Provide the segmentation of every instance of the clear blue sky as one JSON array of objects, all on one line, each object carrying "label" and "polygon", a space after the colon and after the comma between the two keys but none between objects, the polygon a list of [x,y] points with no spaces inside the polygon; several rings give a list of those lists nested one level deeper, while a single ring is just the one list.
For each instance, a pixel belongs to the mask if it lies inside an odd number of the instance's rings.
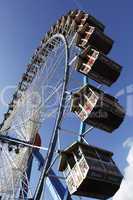
[{"label": "clear blue sky", "polygon": [[[25,70],[26,64],[45,33],[49,28],[60,16],[64,14],[70,9],[80,8],[90,13],[103,22],[106,26],[106,33],[110,35],[114,39],[115,43],[109,57],[111,57],[123,66],[122,76],[112,88],[106,90],[114,95],[115,95],[122,89],[124,89],[124,95],[119,97],[121,103],[127,108],[127,101],[130,95],[133,95],[133,89],[131,88],[130,94],[127,93],[126,87],[133,84],[132,76],[133,74],[132,64],[133,28],[132,24],[133,14],[132,7],[133,9],[133,4],[131,0],[110,0],[112,1],[102,0],[99,1],[95,0],[91,1],[87,0],[33,0],[25,0],[21,1],[15,0],[12,1],[8,0],[1,0],[0,3],[0,92],[5,86],[17,84],[20,79],[22,74]],[[99,131],[93,131],[89,138],[92,143],[99,145],[111,150],[115,153],[115,159],[122,171],[126,165],[127,149],[123,148],[122,144],[128,137],[132,137],[133,119],[133,105],[130,106],[130,116],[126,116],[125,120],[121,127],[112,135],[105,134]],[[0,119],[3,120],[3,113],[8,109],[1,104],[0,111]],[[12,97],[7,93],[7,99]],[[133,103],[133,97],[131,97]]]}]

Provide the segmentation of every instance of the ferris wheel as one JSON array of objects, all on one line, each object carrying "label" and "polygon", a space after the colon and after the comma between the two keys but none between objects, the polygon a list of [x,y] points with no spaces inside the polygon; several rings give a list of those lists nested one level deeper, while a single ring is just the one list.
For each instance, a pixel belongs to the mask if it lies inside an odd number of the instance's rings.
[{"label": "ferris wheel", "polygon": [[[25,199],[30,200],[53,199],[68,200],[87,197],[102,199],[107,199],[113,196],[119,188],[123,177],[112,158],[113,153],[103,149],[88,144],[86,136],[94,127],[110,133],[119,127],[123,120],[125,115],[124,110],[116,98],[102,91],[102,85],[111,86],[119,77],[121,70],[121,66],[106,56],[113,46],[113,41],[104,32],[105,26],[92,16],[83,11],[78,10],[74,10],[61,17],[50,29],[44,37],[35,52],[27,66],[27,71],[23,74],[21,82],[20,82],[2,122],[0,132],[0,200],[23,200]],[[93,85],[91,84],[90,79],[94,80]]]}]

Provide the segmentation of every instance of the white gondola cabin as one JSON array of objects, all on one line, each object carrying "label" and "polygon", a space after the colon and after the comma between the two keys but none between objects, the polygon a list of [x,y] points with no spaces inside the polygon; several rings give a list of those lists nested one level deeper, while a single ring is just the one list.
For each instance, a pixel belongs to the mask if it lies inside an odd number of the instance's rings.
[{"label": "white gondola cabin", "polygon": [[91,85],[87,85],[83,87],[77,92],[72,95],[72,100],[71,111],[75,113],[79,118],[82,121],[97,128],[104,130],[108,132],[112,132],[119,127],[123,120],[125,115],[125,112],[123,108],[114,97],[107,94]]},{"label": "white gondola cabin", "polygon": [[94,48],[90,46],[87,48],[78,56],[75,67],[77,71],[100,83],[110,86],[119,78],[121,71],[121,66],[115,62],[110,59],[100,52],[94,49]]},{"label": "white gondola cabin", "polygon": [[78,142],[75,143],[67,149],[65,150],[61,153],[61,158],[59,170],[63,172],[65,176],[66,181],[69,191],[71,195],[75,195],[88,197],[100,199],[107,199],[111,197],[116,193],[120,186],[123,177],[121,173],[112,159],[113,153],[93,146]]}]

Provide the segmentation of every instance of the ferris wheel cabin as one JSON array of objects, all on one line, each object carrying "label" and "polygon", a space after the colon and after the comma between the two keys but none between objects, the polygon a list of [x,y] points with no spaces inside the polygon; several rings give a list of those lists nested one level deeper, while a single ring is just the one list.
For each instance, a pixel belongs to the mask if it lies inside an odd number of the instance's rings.
[{"label": "ferris wheel cabin", "polygon": [[112,159],[113,153],[106,150],[79,142],[77,142],[73,144],[67,149],[62,152],[59,170],[63,171],[69,191],[71,195],[75,195],[95,198],[100,199],[107,199],[111,197],[116,193],[120,186],[123,177],[121,173]]},{"label": "ferris wheel cabin", "polygon": [[68,13],[68,17],[69,15],[70,17],[74,22],[74,27],[75,27],[79,26],[80,28],[84,26],[85,24],[89,24],[91,26],[97,27],[99,30],[103,32],[105,28],[105,27],[101,22],[91,15],[79,10],[74,10],[76,11],[71,11]]},{"label": "ferris wheel cabin", "polygon": [[121,66],[112,60],[110,59],[102,53],[98,51],[91,46],[90,46],[84,50],[78,57],[76,62],[76,66],[75,67],[77,71],[100,83],[100,84],[104,84],[108,86],[110,86],[119,78],[121,71]]},{"label": "ferris wheel cabin", "polygon": [[82,87],[79,91],[73,94],[72,99],[72,103],[71,110],[77,115],[80,120],[88,124],[100,129],[104,130],[108,132],[112,132],[119,127],[122,122],[124,118],[125,114],[123,107],[119,104],[117,99],[110,95],[105,93],[99,89],[95,88],[96,87],[89,85],[85,85],[87,86]]}]

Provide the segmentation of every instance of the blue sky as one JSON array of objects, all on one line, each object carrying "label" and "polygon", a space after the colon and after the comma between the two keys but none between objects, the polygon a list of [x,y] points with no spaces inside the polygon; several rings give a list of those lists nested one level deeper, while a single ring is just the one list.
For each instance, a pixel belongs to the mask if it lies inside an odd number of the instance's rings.
[{"label": "blue sky", "polygon": [[[91,1],[85,0],[37,0],[39,1],[27,0],[19,1],[1,0],[0,3],[0,93],[7,85],[14,85],[18,83],[22,74],[25,70],[29,59],[43,36],[48,30],[51,25],[62,15],[71,9],[79,8],[89,12],[104,23],[106,26],[106,33],[114,39],[115,43],[113,48],[109,56],[115,60],[123,66],[122,74],[119,80],[110,88],[105,90],[114,95],[115,95],[122,90],[122,95],[119,96],[119,100],[124,107],[129,110],[124,122],[120,128],[112,135],[105,134],[97,130],[92,132],[91,136],[89,138],[90,143],[102,146],[113,151],[116,155],[114,157],[122,171],[123,171],[127,164],[126,159],[128,152],[128,148],[123,148],[123,144],[126,139],[133,136],[132,135],[133,107],[133,86],[132,73],[133,75],[132,64],[133,29],[132,22],[133,14],[132,10],[133,4],[131,0],[122,1],[118,0],[114,0],[110,1],[104,0],[99,1],[95,0]],[[0,113],[0,119],[3,120],[3,114],[7,109],[1,102]],[[11,98],[11,94],[8,93],[6,97],[7,101]],[[131,101],[129,109],[127,101]]]}]

